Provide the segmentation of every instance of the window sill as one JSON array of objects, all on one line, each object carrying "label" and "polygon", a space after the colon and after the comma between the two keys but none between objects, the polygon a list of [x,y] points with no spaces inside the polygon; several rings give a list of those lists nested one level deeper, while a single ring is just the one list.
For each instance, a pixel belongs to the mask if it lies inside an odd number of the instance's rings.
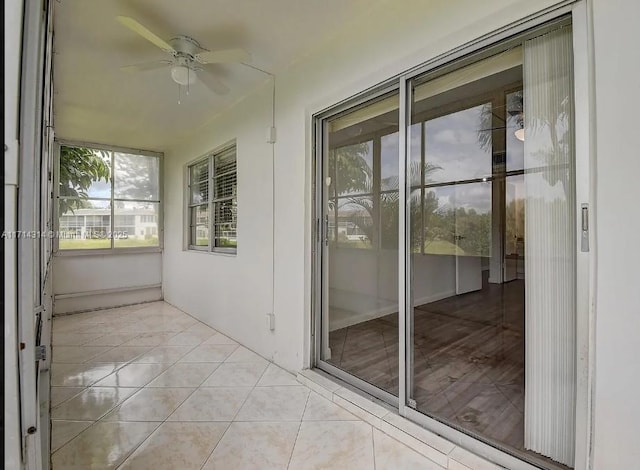
[{"label": "window sill", "polygon": [[237,251],[211,251],[206,248],[201,249],[199,248],[188,247],[183,249],[183,252],[194,253],[199,253],[211,255],[219,255],[229,257],[237,257]]},{"label": "window sill", "polygon": [[156,253],[162,253],[163,249],[162,247],[148,247],[144,248],[125,248],[103,249],[91,249],[59,250],[54,252],[54,256],[68,257],[69,256],[95,256],[114,255],[133,254]]}]

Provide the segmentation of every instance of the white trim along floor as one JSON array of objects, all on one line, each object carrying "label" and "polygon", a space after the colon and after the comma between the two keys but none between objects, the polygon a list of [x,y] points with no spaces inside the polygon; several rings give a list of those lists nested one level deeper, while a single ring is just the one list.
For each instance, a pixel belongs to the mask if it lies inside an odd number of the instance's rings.
[{"label": "white trim along floor", "polygon": [[155,302],[127,307],[56,317],[54,323],[51,407],[52,421],[52,464],[54,470],[91,469],[261,469],[347,469],[351,470],[454,469],[494,469],[498,467],[402,418],[392,411],[328,379],[315,371],[306,370],[295,376],[183,312],[164,302]]}]

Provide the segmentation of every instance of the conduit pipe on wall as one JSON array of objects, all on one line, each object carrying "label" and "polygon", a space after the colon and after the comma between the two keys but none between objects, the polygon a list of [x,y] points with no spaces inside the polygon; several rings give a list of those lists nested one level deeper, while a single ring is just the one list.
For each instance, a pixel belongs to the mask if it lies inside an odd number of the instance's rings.
[{"label": "conduit pipe on wall", "polygon": [[241,64],[260,72],[270,77],[272,82],[272,103],[271,124],[267,134],[267,143],[272,144],[272,189],[271,193],[272,197],[272,273],[271,304],[271,311],[266,315],[271,315],[269,324],[272,331],[274,328],[275,306],[275,252],[276,236],[275,232],[276,228],[275,221],[276,213],[275,190],[275,149],[276,137],[275,114],[276,92],[276,78],[275,74],[245,62],[241,62]]}]

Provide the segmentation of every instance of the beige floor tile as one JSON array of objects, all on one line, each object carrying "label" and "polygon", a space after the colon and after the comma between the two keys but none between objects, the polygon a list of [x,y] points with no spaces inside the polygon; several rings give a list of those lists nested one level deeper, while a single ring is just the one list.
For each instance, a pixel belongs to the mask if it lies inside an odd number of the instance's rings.
[{"label": "beige floor tile", "polygon": [[132,362],[139,363],[175,363],[193,349],[193,346],[157,346],[136,359]]},{"label": "beige floor tile", "polygon": [[112,333],[106,334],[95,340],[90,342],[92,346],[113,346],[111,347],[119,346],[128,341],[136,337],[138,333],[130,333]]},{"label": "beige floor tile", "polygon": [[204,466],[202,470],[286,470],[299,427],[299,423],[251,423],[233,422]]},{"label": "beige floor tile", "polygon": [[289,470],[300,470],[304,469],[325,470],[343,469],[356,470],[374,470],[374,462],[372,436],[372,427],[368,424],[361,421],[342,421],[320,422],[303,421],[300,428],[289,466]]},{"label": "beige floor tile", "polygon": [[155,363],[150,364],[142,363],[132,363],[124,366],[95,384],[95,386],[124,387],[143,387],[152,380],[169,367],[169,364]]},{"label": "beige floor tile", "polygon": [[232,421],[248,395],[251,389],[250,387],[222,387],[220,388],[202,388],[198,389],[169,417],[169,421]]},{"label": "beige floor tile", "polygon": [[191,331],[187,330],[179,333],[172,337],[167,343],[168,345],[172,345],[176,346],[181,345],[192,345],[194,346],[199,345],[214,334],[213,332],[199,331]]},{"label": "beige floor tile", "polygon": [[238,347],[233,345],[199,345],[181,359],[180,362],[222,362]]},{"label": "beige floor tile", "polygon": [[57,406],[67,400],[77,395],[85,389],[85,387],[51,387],[51,391],[50,400],[52,408]]},{"label": "beige floor tile", "polygon": [[216,422],[165,422],[118,468],[122,470],[156,470],[160,469],[199,470],[212,452],[230,423]]},{"label": "beige floor tile", "polygon": [[376,470],[395,470],[399,469],[414,470],[442,470],[442,467],[399,442],[374,428],[374,447]]},{"label": "beige floor tile", "polygon": [[53,344],[63,346],[79,346],[84,345],[88,343],[92,346],[100,346],[102,345],[95,342],[105,334],[99,333],[53,333]]},{"label": "beige floor tile", "polygon": [[268,361],[259,355],[243,346],[239,346],[229,357],[225,359],[225,362],[256,362],[261,363],[268,364]]},{"label": "beige floor tile", "polygon": [[145,353],[149,351],[152,347],[134,346],[119,346],[113,348],[106,352],[90,359],[88,362],[96,363],[101,362],[128,362],[133,360]]},{"label": "beige floor tile", "polygon": [[270,363],[267,369],[256,386],[299,386],[300,384],[294,375],[274,364]]},{"label": "beige floor tile", "polygon": [[105,377],[121,367],[124,363],[107,363],[59,364],[54,363],[52,366],[52,375],[51,382],[52,386],[88,386]]},{"label": "beige floor tile", "polygon": [[179,363],[174,364],[147,385],[147,387],[199,387],[214,371],[221,363]]},{"label": "beige floor tile", "polygon": [[138,390],[135,388],[101,387],[90,387],[80,394],[66,401],[57,407],[52,412],[52,419],[77,420],[96,420],[130,396]]},{"label": "beige floor tile", "polygon": [[176,332],[170,331],[162,331],[158,332],[146,332],[138,335],[122,344],[125,346],[156,346],[165,345],[169,342],[172,337],[176,335]]},{"label": "beige floor tile", "polygon": [[255,469],[374,469],[374,458],[378,469],[436,469],[437,465],[318,394],[301,385],[293,375],[206,325],[163,302],[149,304],[54,319],[54,334],[60,361],[87,361],[83,363],[55,362],[52,366],[53,470],[116,469],[217,469],[232,470]]},{"label": "beige floor tile", "polygon": [[116,408],[110,413],[103,418],[103,421],[163,421],[173,413],[191,394],[195,390],[191,388],[144,388]]},{"label": "beige floor tile", "polygon": [[51,451],[54,452],[75,437],[88,427],[93,424],[93,421],[74,421],[52,420],[51,425]]},{"label": "beige floor tile", "polygon": [[234,345],[238,345],[238,343],[232,339],[218,332],[212,336],[207,339],[203,344],[221,344]]},{"label": "beige floor tile", "polygon": [[164,320],[160,318],[150,318],[145,320],[139,321],[127,327],[128,331],[143,333],[156,332],[171,331],[177,333],[182,331],[192,324],[184,321],[174,320]]},{"label": "beige floor tile", "polygon": [[236,417],[236,421],[300,421],[303,414],[309,393],[309,389],[302,386],[286,386],[282,387],[256,387],[252,391]]},{"label": "beige floor tile", "polygon": [[103,346],[99,347],[91,346],[59,346],[54,344],[52,348],[52,354],[53,362],[58,363],[83,363],[93,358],[110,350],[111,346]]},{"label": "beige floor tile", "polygon": [[260,363],[222,363],[202,385],[206,387],[243,386],[254,386],[258,381],[266,369],[268,365]]},{"label": "beige floor tile", "polygon": [[[100,334],[102,335],[116,331],[118,329],[112,325],[108,327],[100,328],[101,325],[94,323],[85,321],[81,319],[74,318],[64,322],[54,321],[53,330],[54,334],[70,333],[85,334]],[[76,318],[76,315],[72,316]]]},{"label": "beige floor tile", "polygon": [[97,333],[105,334],[118,332],[121,329],[120,325],[115,325],[111,323],[91,323],[87,324],[76,332],[83,333],[92,333],[99,334]]},{"label": "beige floor tile", "polygon": [[186,331],[193,332],[198,332],[207,333],[211,335],[219,333],[218,332],[218,331],[204,323],[199,321],[197,321],[197,322],[187,329]]},{"label": "beige floor tile", "polygon": [[158,423],[132,423],[98,422],[83,432],[77,437],[54,453],[52,457],[53,470],[115,469],[141,442],[149,436],[158,425]]},{"label": "beige floor tile", "polygon": [[303,417],[303,421],[340,421],[359,420],[359,418],[332,402],[316,393],[311,391]]}]

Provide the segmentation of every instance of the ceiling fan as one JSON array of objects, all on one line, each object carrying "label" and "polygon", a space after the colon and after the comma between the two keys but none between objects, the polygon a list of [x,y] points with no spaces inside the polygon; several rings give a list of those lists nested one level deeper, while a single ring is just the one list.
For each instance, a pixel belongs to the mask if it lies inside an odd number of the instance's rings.
[{"label": "ceiling fan", "polygon": [[171,56],[170,58],[141,64],[121,67],[122,70],[135,72],[152,70],[166,67],[170,67],[171,78],[180,86],[188,86],[194,84],[198,79],[208,88],[216,94],[226,94],[230,90],[212,71],[205,68],[208,64],[231,63],[243,63],[249,59],[249,55],[244,49],[233,49],[210,51],[204,48],[193,38],[183,35],[178,35],[167,42],[152,32],[133,18],[118,15],[117,20],[123,25],[152,43]]}]

